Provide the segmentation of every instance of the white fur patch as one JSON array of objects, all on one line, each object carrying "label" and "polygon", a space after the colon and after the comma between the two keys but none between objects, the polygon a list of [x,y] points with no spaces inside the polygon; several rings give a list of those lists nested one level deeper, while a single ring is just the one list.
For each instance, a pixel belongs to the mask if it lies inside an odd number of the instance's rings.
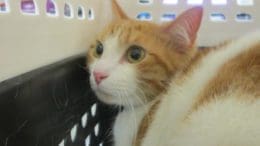
[{"label": "white fur patch", "polygon": [[[200,109],[189,117],[189,120],[180,126],[181,127],[174,139],[170,143],[171,146],[260,146],[260,125],[259,127],[260,119],[260,100],[253,102],[239,101],[236,97],[247,98],[252,95],[244,95],[232,93],[229,95],[223,95],[229,98],[224,97],[220,98],[223,100],[217,100]],[[240,97],[245,96],[247,97]]]},{"label": "white fur patch", "polygon": [[115,146],[132,146],[133,140],[134,139],[135,139],[140,123],[144,116],[148,111],[150,107],[151,106],[145,105],[147,106],[141,106],[137,108],[124,110],[124,111],[117,116],[113,129],[113,132],[115,140]]},{"label": "white fur patch", "polygon": [[[144,140],[142,146],[171,146],[172,140],[174,137],[174,135],[177,135],[183,120],[194,103],[195,99],[212,77],[213,77],[217,74],[221,66],[229,60],[242,53],[247,49],[256,44],[260,42],[260,31],[257,31],[239,39],[233,42],[229,45],[224,48],[220,49],[209,54],[204,58],[200,64],[194,71],[192,75],[181,85],[172,84],[169,92],[165,95],[159,108],[155,115],[155,119],[152,123]],[[192,146],[194,145],[191,143]]]}]

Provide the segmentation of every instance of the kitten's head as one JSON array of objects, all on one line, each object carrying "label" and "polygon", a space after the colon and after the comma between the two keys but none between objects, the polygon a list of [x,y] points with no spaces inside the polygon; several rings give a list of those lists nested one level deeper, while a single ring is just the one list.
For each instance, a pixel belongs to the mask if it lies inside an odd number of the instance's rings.
[{"label": "kitten's head", "polygon": [[194,42],[196,38],[196,34],[199,28],[202,17],[202,8],[193,8],[185,12],[174,21],[167,24],[159,25],[147,22],[142,22],[134,20],[128,18],[116,2],[117,1],[113,0],[112,3],[115,17],[112,23],[107,27],[104,30],[90,47],[87,54],[87,64],[90,74],[90,82],[92,88],[100,100],[108,104],[112,104],[124,106],[137,106],[148,102],[154,99],[161,93],[165,91],[172,77],[188,63],[196,50],[194,47]]}]

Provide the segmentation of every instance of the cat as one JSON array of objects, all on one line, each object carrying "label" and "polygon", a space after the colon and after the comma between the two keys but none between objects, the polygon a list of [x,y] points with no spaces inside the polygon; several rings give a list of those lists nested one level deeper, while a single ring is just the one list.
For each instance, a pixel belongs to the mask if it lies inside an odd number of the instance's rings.
[{"label": "cat", "polygon": [[114,146],[250,146],[260,146],[260,140],[260,47],[260,31],[253,32],[242,37],[219,46],[214,49],[199,50],[196,44],[196,38],[203,15],[203,10],[200,6],[192,8],[184,12],[174,21],[160,25],[149,22],[141,22],[128,17],[116,1],[112,0],[113,12],[113,20],[98,36],[87,51],[87,66],[90,73],[90,84],[98,99],[107,104],[125,107],[117,116],[113,128]]}]

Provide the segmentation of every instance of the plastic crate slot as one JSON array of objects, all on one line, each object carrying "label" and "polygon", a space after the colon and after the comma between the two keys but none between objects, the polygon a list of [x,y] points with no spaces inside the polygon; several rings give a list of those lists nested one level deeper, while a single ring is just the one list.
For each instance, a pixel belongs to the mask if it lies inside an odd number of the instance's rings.
[{"label": "plastic crate slot", "polygon": [[67,3],[65,3],[64,6],[64,17],[67,18],[73,18],[74,17],[73,13],[73,9],[71,4]]},{"label": "plastic crate slot", "polygon": [[94,128],[94,132],[95,136],[98,136],[99,135],[99,131],[100,125],[101,124],[97,123]]},{"label": "plastic crate slot", "polygon": [[99,146],[103,146],[103,142],[102,141],[99,145]]},{"label": "plastic crate slot", "polygon": [[163,4],[170,5],[174,5],[178,4],[178,0],[163,0]]},{"label": "plastic crate slot", "polygon": [[88,11],[88,20],[94,20],[95,19],[95,15],[93,7],[92,9],[91,7]]},{"label": "plastic crate slot", "polygon": [[203,4],[203,0],[188,0],[187,3],[187,4],[192,5],[202,5]]},{"label": "plastic crate slot", "polygon": [[65,140],[64,139],[57,145],[60,146],[65,146]]},{"label": "plastic crate slot", "polygon": [[174,13],[164,13],[161,18],[161,21],[171,21],[176,19],[176,14]]},{"label": "plastic crate slot", "polygon": [[81,124],[84,129],[87,125],[88,119],[88,113],[87,112],[82,116],[81,120]]},{"label": "plastic crate slot", "polygon": [[152,20],[152,16],[151,13],[147,12],[140,12],[137,16],[136,18],[139,20],[144,21],[151,21]]},{"label": "plastic crate slot", "polygon": [[211,13],[210,16],[210,20],[214,22],[225,22],[226,21],[226,17],[225,14],[221,13]]},{"label": "plastic crate slot", "polygon": [[90,142],[91,136],[89,134],[85,140],[85,146],[90,146]]},{"label": "plastic crate slot", "polygon": [[251,15],[252,14],[246,13],[238,13],[236,16],[236,21],[241,22],[251,22],[253,19]]},{"label": "plastic crate slot", "polygon": [[49,16],[58,16],[58,10],[56,2],[53,0],[47,0],[46,3],[46,14]]},{"label": "plastic crate slot", "polygon": [[70,132],[71,140],[73,142],[74,142],[76,138],[78,125],[74,125]]},{"label": "plastic crate slot", "polygon": [[96,103],[92,105],[91,109],[91,113],[92,117],[95,117],[97,110],[97,104]]},{"label": "plastic crate slot", "polygon": [[152,4],[154,2],[151,0],[139,0],[139,3],[142,4]]},{"label": "plastic crate slot", "polygon": [[7,0],[0,0],[0,13],[6,13],[10,12],[10,10],[9,1]]},{"label": "plastic crate slot", "polygon": [[20,7],[22,13],[28,15],[38,15],[39,13],[38,7],[35,1],[33,0],[21,0]]},{"label": "plastic crate slot", "polygon": [[211,0],[212,5],[227,5],[227,0]]},{"label": "plastic crate slot", "polygon": [[253,6],[254,4],[254,0],[237,0],[237,5],[242,6]]},{"label": "plastic crate slot", "polygon": [[82,20],[85,19],[85,11],[83,6],[78,6],[77,15],[78,15],[78,19]]}]

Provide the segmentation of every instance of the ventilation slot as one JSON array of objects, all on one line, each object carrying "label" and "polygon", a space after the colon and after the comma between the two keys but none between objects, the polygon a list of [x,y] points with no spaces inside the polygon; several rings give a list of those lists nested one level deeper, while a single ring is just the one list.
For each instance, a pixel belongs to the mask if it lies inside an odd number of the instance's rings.
[{"label": "ventilation slot", "polygon": [[95,18],[94,11],[91,7],[88,11],[88,20],[94,20]]},{"label": "ventilation slot", "polygon": [[87,112],[82,116],[81,120],[81,124],[84,129],[87,125],[88,119],[88,113]]},{"label": "ventilation slot", "polygon": [[237,0],[237,5],[242,6],[253,6],[254,4],[254,0]]},{"label": "ventilation slot", "polygon": [[91,143],[90,142],[91,136],[89,135],[85,140],[85,146],[90,146]]},{"label": "ventilation slot", "polygon": [[138,14],[136,18],[139,20],[144,21],[148,21],[152,20],[152,16],[151,13],[147,12],[142,12]]},{"label": "ventilation slot", "polygon": [[23,14],[32,15],[37,15],[39,14],[37,5],[35,1],[33,0],[22,0],[21,3],[21,11]]},{"label": "ventilation slot", "polygon": [[78,19],[82,20],[85,19],[85,11],[83,7],[81,6],[79,6],[77,10]]},{"label": "ventilation slot", "polygon": [[178,4],[178,0],[163,0],[163,4],[170,5],[174,5]]},{"label": "ventilation slot", "polygon": [[58,146],[65,146],[65,140],[63,139],[59,144]]},{"label": "ventilation slot", "polygon": [[67,18],[73,18],[74,17],[73,12],[73,10],[71,4],[67,3],[65,3],[64,8],[64,17]]},{"label": "ventilation slot", "polygon": [[46,14],[49,16],[58,16],[58,11],[57,6],[54,0],[47,0],[46,5]]},{"label": "ventilation slot", "polygon": [[78,128],[77,130],[78,126],[79,125],[73,125],[75,126],[71,129],[70,134],[72,143],[73,142],[75,141],[77,132]]},{"label": "ventilation slot", "polygon": [[171,21],[176,19],[176,14],[172,13],[166,13],[162,15],[161,20],[162,21]]},{"label": "ventilation slot", "polygon": [[0,13],[6,13],[10,12],[9,1],[7,0],[0,0]]},{"label": "ventilation slot", "polygon": [[227,0],[212,0],[211,3],[212,1],[212,5],[226,5],[227,4]]},{"label": "ventilation slot", "polygon": [[97,104],[96,103],[92,105],[91,109],[91,113],[92,117],[95,117],[96,116],[97,108]]},{"label": "ventilation slot", "polygon": [[96,137],[100,134],[99,133],[100,128],[99,130],[100,126],[98,122],[94,128],[94,133]]},{"label": "ventilation slot", "polygon": [[145,5],[152,4],[154,2],[151,0],[139,0],[139,4],[144,4]]},{"label": "ventilation slot", "polygon": [[190,5],[202,5],[203,4],[203,0],[189,0],[186,2]]},{"label": "ventilation slot", "polygon": [[210,20],[214,22],[225,22],[226,20],[226,16],[222,13],[212,13],[210,16]]},{"label": "ventilation slot", "polygon": [[247,13],[238,13],[236,16],[236,21],[241,22],[251,22],[253,19],[251,15]]}]

